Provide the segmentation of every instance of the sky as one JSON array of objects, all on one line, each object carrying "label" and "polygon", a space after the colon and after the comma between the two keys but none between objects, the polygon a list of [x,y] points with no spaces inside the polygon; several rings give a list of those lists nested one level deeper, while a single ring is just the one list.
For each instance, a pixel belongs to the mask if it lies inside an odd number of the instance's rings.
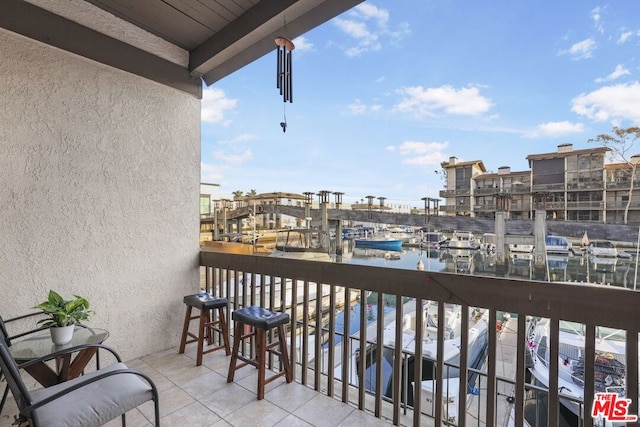
[{"label": "sky", "polygon": [[[461,161],[482,160],[488,172],[505,165],[516,171],[529,170],[526,155],[555,152],[559,144],[572,143],[575,150],[598,146],[589,140],[618,127],[640,126],[640,1],[542,0],[534,2],[516,2],[445,0],[366,1],[293,41],[293,103],[284,103],[276,85],[276,44],[274,51],[204,89],[202,104],[201,182],[220,184],[222,195],[239,191],[313,193],[323,190],[344,193],[343,203],[352,203],[368,196],[385,197],[385,204],[423,206],[422,197],[437,197],[443,185],[440,163],[454,156]],[[286,119],[286,132],[279,126]]]}]

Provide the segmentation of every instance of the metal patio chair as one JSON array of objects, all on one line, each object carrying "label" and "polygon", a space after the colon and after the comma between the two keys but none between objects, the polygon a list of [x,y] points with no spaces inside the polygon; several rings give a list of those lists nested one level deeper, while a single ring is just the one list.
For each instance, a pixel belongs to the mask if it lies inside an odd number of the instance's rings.
[{"label": "metal patio chair", "polygon": [[[34,328],[20,331],[21,332],[10,335],[7,328],[7,324],[15,322],[23,324],[26,319],[35,318],[44,314],[40,311],[39,311],[15,317],[14,318],[4,319],[0,315],[0,341],[4,342],[8,348],[11,344],[12,340],[18,339],[40,331],[43,328]],[[4,389],[2,397],[0,401],[0,414],[1,414],[7,399],[9,390],[8,384]],[[3,371],[0,369],[0,381],[3,381]]]},{"label": "metal patio chair", "polygon": [[[126,426],[126,413],[148,401],[154,401],[155,427],[159,426],[159,402],[157,388],[150,378],[142,372],[130,369],[122,362],[118,354],[109,347],[98,344],[90,344],[77,346],[55,352],[45,357],[17,365],[4,341],[0,341],[0,366],[15,399],[19,410],[17,421],[18,426],[28,425],[32,427],[96,427],[120,416],[122,421],[122,427]],[[46,362],[90,347],[98,347],[110,352],[118,363],[116,363],[74,379],[46,388],[29,391],[21,378],[20,369],[37,363]]]}]

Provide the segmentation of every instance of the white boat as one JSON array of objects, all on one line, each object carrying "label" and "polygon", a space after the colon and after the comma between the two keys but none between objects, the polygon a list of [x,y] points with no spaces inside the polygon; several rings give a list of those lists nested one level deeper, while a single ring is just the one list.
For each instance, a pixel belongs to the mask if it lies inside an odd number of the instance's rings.
[{"label": "white boat", "polygon": [[289,229],[279,231],[276,236],[275,243],[275,249],[270,256],[274,257],[322,261],[334,261],[329,252],[330,242],[328,234],[319,230],[311,229]]},{"label": "white boat", "polygon": [[445,246],[445,242],[447,242],[447,237],[441,232],[427,232],[422,234],[421,247],[428,249],[439,249]]},{"label": "white boat", "polygon": [[618,258],[618,252],[614,245],[610,241],[604,240],[592,240],[587,247],[587,251],[589,255],[600,258]]},{"label": "white boat", "polygon": [[[558,384],[561,404],[573,413],[577,422],[582,415],[580,406],[584,399],[584,367],[585,335],[584,326],[575,322],[559,321]],[[599,393],[615,393],[624,398],[625,386],[625,365],[626,361],[625,350],[625,332],[610,328],[596,327],[594,376],[595,380],[594,392]],[[534,318],[529,321],[527,335],[529,337],[527,342],[529,369],[537,384],[547,388],[549,381],[549,319]],[[594,421],[601,427],[623,426],[628,424],[617,423],[603,419]]]},{"label": "white boat", "polygon": [[481,236],[480,241],[480,249],[487,252],[491,252],[496,250],[496,245],[497,239],[495,234],[493,233],[485,233]]},{"label": "white boat", "polygon": [[530,254],[532,253],[534,249],[534,245],[522,244],[509,244],[509,252],[512,253],[521,253]]},{"label": "white boat", "polygon": [[474,250],[479,248],[480,244],[478,240],[472,232],[466,231],[454,231],[451,238],[448,243],[448,247],[452,249],[470,249]]},{"label": "white boat", "polygon": [[[459,369],[454,367],[459,365],[460,351],[460,334],[462,322],[459,305],[445,304],[445,319],[438,319],[438,302],[424,301],[422,306],[423,318],[422,355],[421,359],[423,379],[421,386],[423,399],[431,393],[435,376],[435,364],[438,354],[437,334],[440,327],[444,328],[443,358],[448,367],[444,375],[447,380],[459,378]],[[480,310],[472,310],[468,318],[469,347],[468,364],[469,368],[478,369],[485,360],[488,338],[486,313]],[[407,357],[403,357],[404,369],[412,371],[415,364],[416,318],[415,300],[404,304],[403,308],[401,349]],[[392,370],[386,369],[393,364],[395,350],[398,344],[396,340],[395,314],[386,325],[382,335],[383,345],[383,377],[382,382],[384,389],[380,391],[387,397],[392,397]],[[376,373],[376,365],[369,362],[377,360],[374,356],[377,346],[373,345],[367,348],[365,369],[367,377]],[[413,381],[409,381],[406,401],[409,405],[413,405]],[[433,406],[423,405],[422,412],[433,416]],[[454,412],[454,405],[458,403],[451,401],[452,405],[447,409],[451,416],[457,417],[457,408]],[[375,381],[366,384],[367,390],[375,393]],[[474,387],[475,376],[469,379],[470,388]],[[453,397],[453,390],[446,400]],[[360,356],[357,363],[363,361]],[[452,386],[456,380],[451,380]]]},{"label": "white boat", "polygon": [[564,236],[546,235],[545,238],[545,250],[547,254],[568,254],[572,249],[572,245]]}]

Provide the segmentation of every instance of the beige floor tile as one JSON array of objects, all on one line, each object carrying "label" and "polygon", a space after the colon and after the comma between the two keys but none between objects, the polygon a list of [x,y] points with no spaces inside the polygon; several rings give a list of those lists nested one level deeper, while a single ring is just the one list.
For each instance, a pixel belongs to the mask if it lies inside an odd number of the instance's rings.
[{"label": "beige floor tile", "polygon": [[199,401],[218,415],[224,418],[228,415],[246,405],[256,399],[255,393],[252,393],[240,386],[233,383],[228,383],[226,386]]},{"label": "beige floor tile", "polygon": [[294,415],[313,425],[322,426],[337,426],[355,410],[354,408],[344,404],[340,401],[323,395],[317,395],[292,413]]},{"label": "beige floor tile", "polygon": [[287,415],[283,420],[276,424],[275,425],[274,427],[313,427],[312,425],[301,419],[291,414]]},{"label": "beige floor tile", "polygon": [[168,427],[177,426],[202,427],[210,427],[217,423],[221,418],[198,401],[191,404],[168,415],[161,418],[161,424]]},{"label": "beige floor tile", "polygon": [[378,427],[387,427],[389,423],[363,411],[359,410],[354,410],[341,422],[337,425],[340,427],[357,426]]},{"label": "beige floor tile", "polygon": [[265,400],[255,400],[224,417],[226,421],[235,426],[253,426],[272,427],[289,415],[289,413],[271,403]]},{"label": "beige floor tile", "polygon": [[209,373],[193,379],[181,385],[181,388],[192,396],[197,399],[202,399],[226,386],[226,378],[215,372],[209,372]]},{"label": "beige floor tile", "polygon": [[269,391],[265,395],[265,399],[290,412],[294,411],[317,395],[319,393],[298,383],[293,382],[288,384],[284,384]]},{"label": "beige floor tile", "polygon": [[[160,416],[163,417],[195,402],[195,399],[179,387],[175,386],[164,391],[159,394],[160,410]],[[150,420],[154,420],[154,407],[153,402],[147,402],[139,407],[142,413]]]},{"label": "beige floor tile", "polygon": [[176,367],[168,372],[164,373],[164,376],[176,385],[181,386],[197,378],[211,373],[212,371],[207,367],[202,365],[200,366],[195,366],[195,364],[190,364],[179,368]]}]

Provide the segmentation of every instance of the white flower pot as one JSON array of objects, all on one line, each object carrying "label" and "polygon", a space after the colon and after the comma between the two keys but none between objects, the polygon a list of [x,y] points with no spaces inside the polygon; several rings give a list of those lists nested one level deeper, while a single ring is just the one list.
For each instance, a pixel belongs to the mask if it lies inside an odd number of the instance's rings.
[{"label": "white flower pot", "polygon": [[72,339],[75,326],[73,325],[62,327],[51,327],[50,330],[52,342],[56,345],[61,345],[69,343]]}]

